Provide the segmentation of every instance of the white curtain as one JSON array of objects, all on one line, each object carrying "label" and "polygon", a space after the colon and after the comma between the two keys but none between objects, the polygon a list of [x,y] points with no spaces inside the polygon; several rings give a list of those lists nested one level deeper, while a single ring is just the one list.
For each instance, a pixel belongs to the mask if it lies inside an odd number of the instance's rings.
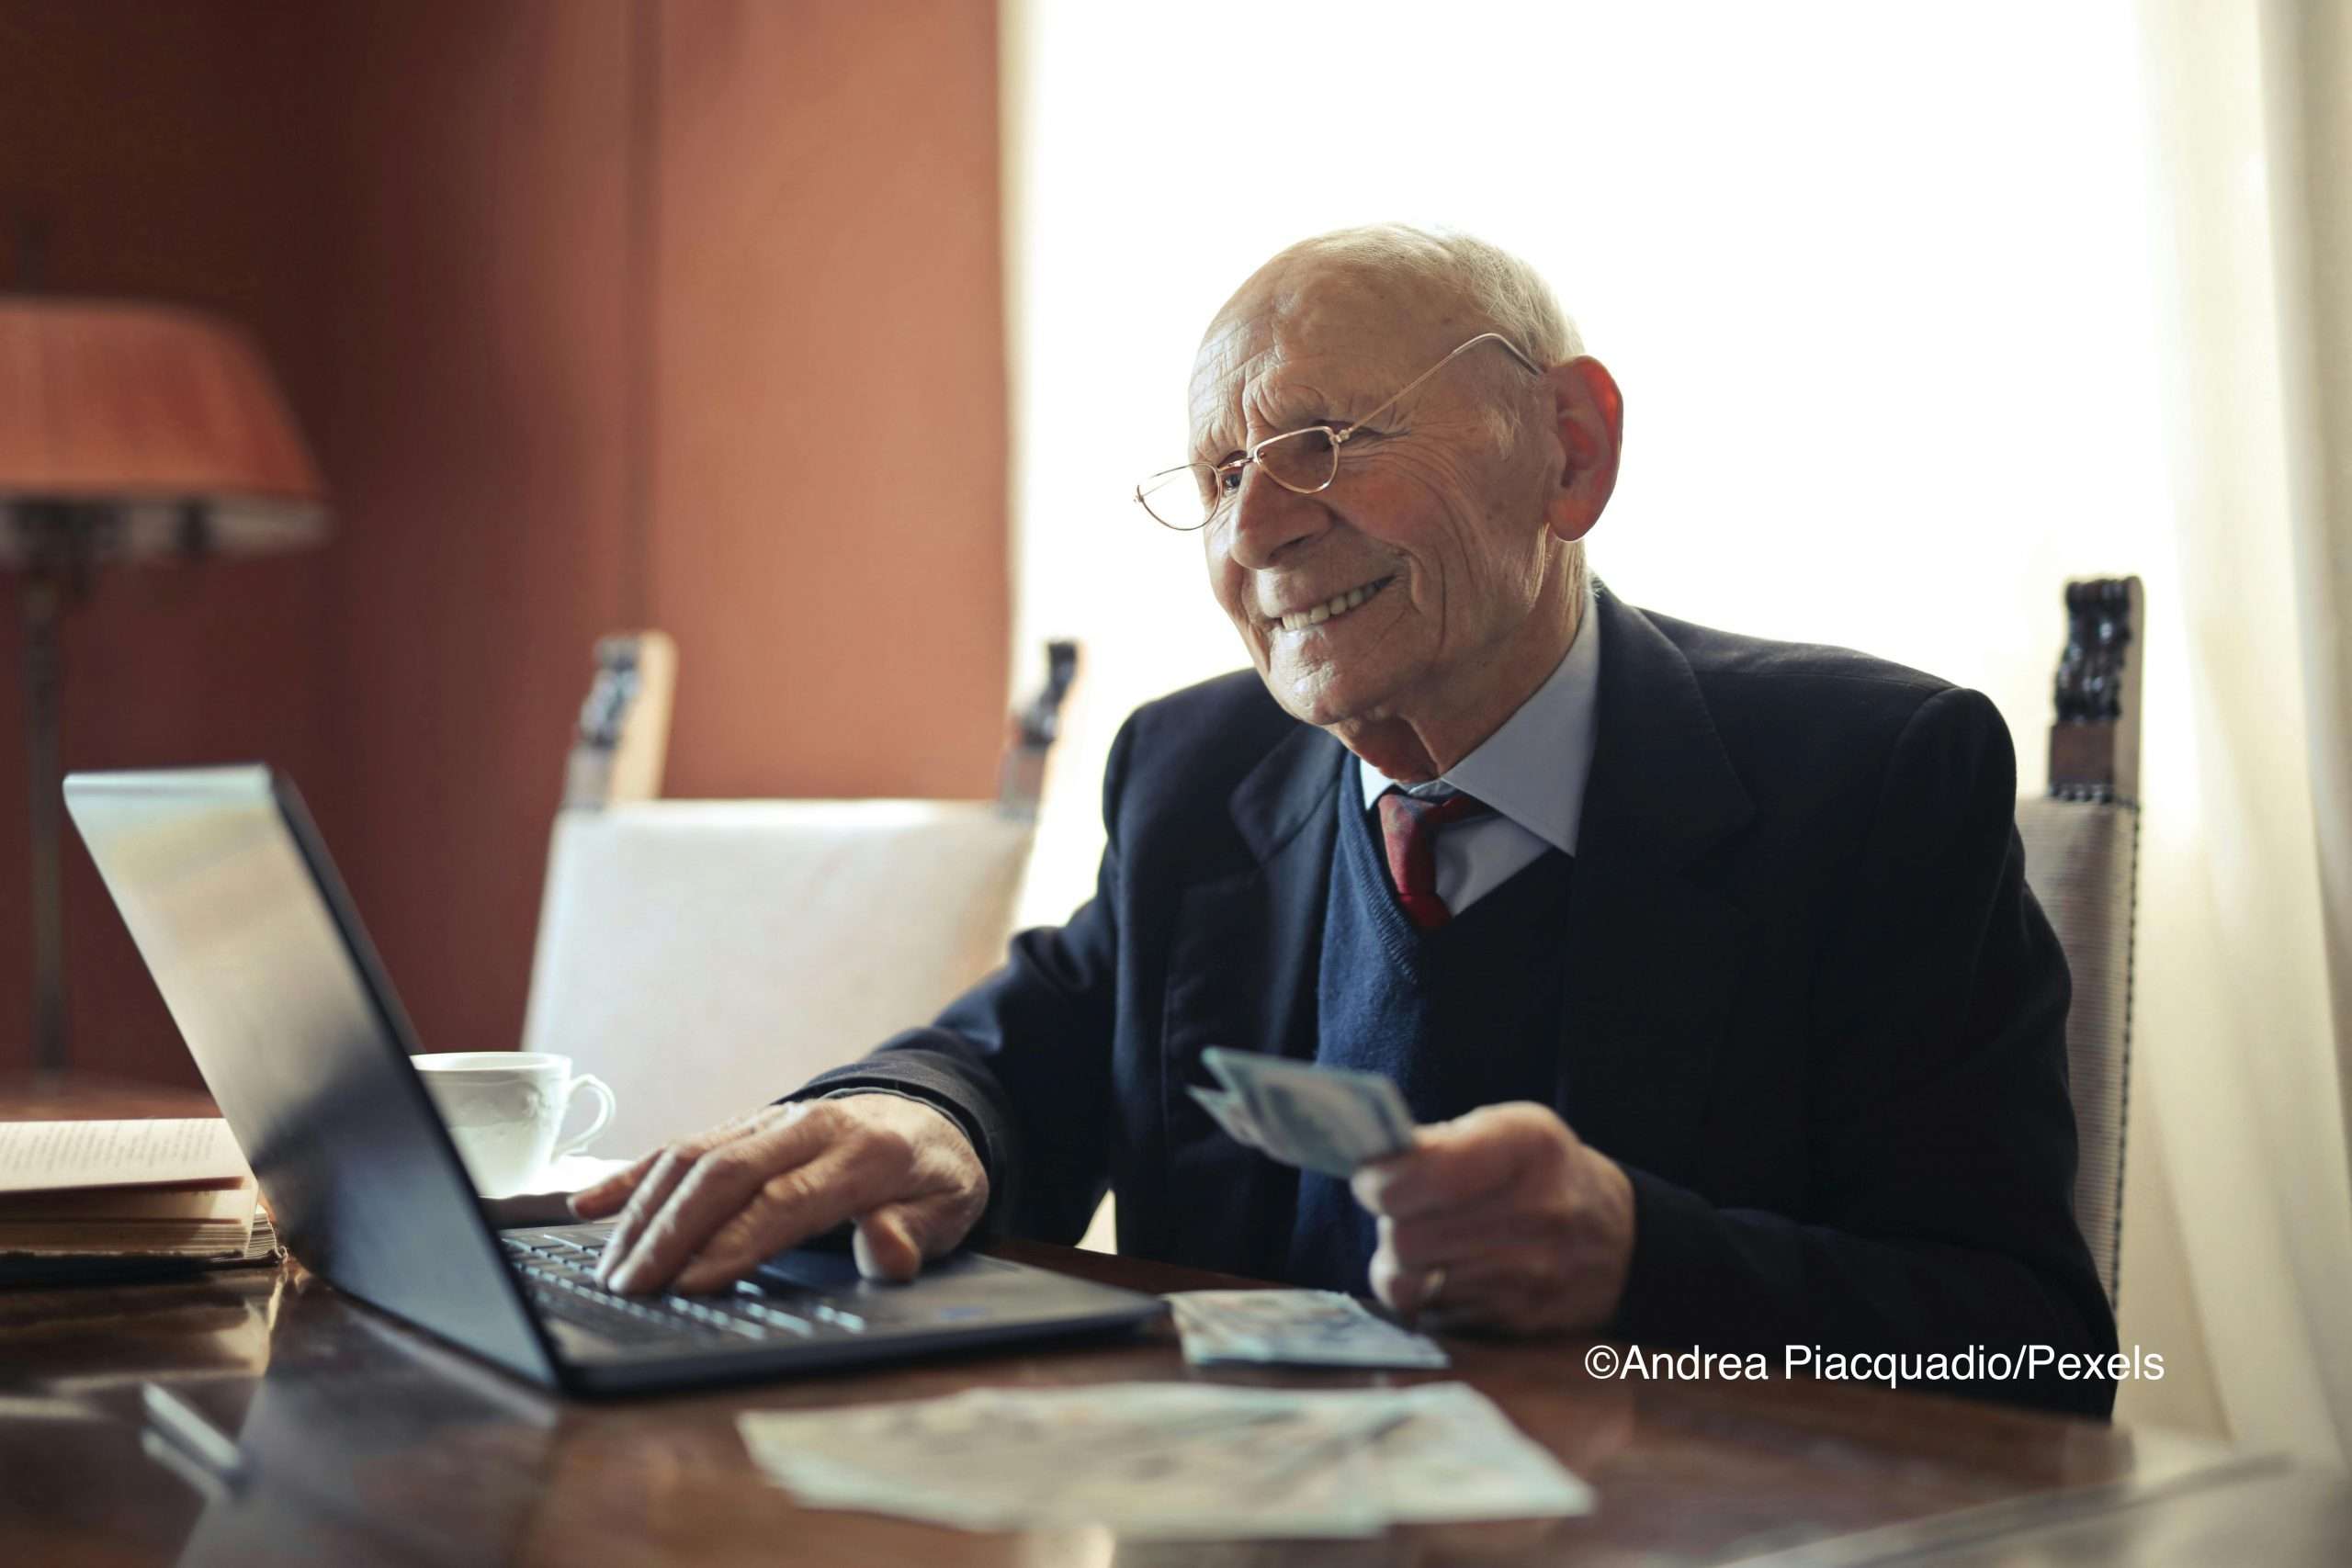
[{"label": "white curtain", "polygon": [[2124,1280],[2127,1320],[2141,1288],[2192,1303],[2225,1427],[2246,1442],[2340,1459],[2352,1442],[2352,1179],[2346,1179],[2344,1010],[2330,990],[2352,986],[2340,919],[2331,978],[2324,886],[2343,899],[2352,865],[2344,612],[2352,556],[2352,250],[2340,186],[2352,147],[2340,101],[2351,69],[2344,8],[2330,0],[2245,6],[2148,0],[2141,7],[2155,197],[2150,250],[2159,290],[2153,332],[2163,349],[2161,453],[2170,490],[2171,624],[2157,608],[2149,673],[2136,1118],[2153,1117],[2162,1141],[2186,1284],[2152,1273]]},{"label": "white curtain", "polygon": [[1047,635],[1081,637],[1086,663],[1057,757],[1025,913],[1057,919],[1091,886],[1101,761],[1120,719],[1138,702],[1242,661],[1205,589],[1196,540],[1158,531],[1127,499],[1135,478],[1181,458],[1189,357],[1206,318],[1261,259],[1296,237],[1388,217],[1455,224],[1520,251],[1544,271],[1627,392],[1629,436],[1618,495],[1591,544],[1593,566],[1629,601],[1741,630],[1857,645],[1984,689],[2009,719],[2025,788],[2038,787],[2065,577],[2136,571],[2148,582],[2147,832],[2123,1326],[2177,1371],[2123,1394],[2125,1416],[2333,1454],[2352,1406],[2352,1206],[2316,866],[2312,739],[2343,688],[2299,675],[2317,643],[2296,552],[2319,451],[2282,333],[2274,198],[2302,210],[2265,162],[2278,97],[2264,49],[2282,14],[2161,0],[1928,7],[1871,5],[1301,4],[1216,0],[1161,6],[1007,0],[1004,94],[1014,405],[1016,669]]}]

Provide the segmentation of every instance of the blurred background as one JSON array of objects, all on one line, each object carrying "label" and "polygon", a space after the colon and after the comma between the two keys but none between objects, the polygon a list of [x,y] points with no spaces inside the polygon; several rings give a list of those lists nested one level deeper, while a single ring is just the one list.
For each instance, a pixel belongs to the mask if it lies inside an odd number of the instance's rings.
[{"label": "blurred background", "polygon": [[[2018,739],[2020,789],[2038,791],[2067,577],[2136,573],[2147,585],[2143,810],[2122,1335],[2166,1356],[2165,1382],[2124,1385],[2123,1417],[2341,1458],[2352,1425],[2352,1178],[2344,1155],[2352,997],[2352,234],[2339,191],[2352,157],[2352,9],[2324,0],[1970,5],[1097,4],[1083,0],[350,0],[311,6],[0,0],[0,289],[151,298],[213,308],[255,333],[324,476],[334,533],[309,554],[106,574],[66,620],[65,761],[85,768],[268,758],[301,781],[430,1049],[497,1048],[519,1037],[563,755],[600,632],[659,626],[680,649],[668,795],[983,797],[1046,637],[1083,644],[1020,909],[1058,920],[1091,886],[1102,755],[1136,703],[1240,662],[1189,540],[1149,525],[1129,487],[1184,453],[1183,386],[1200,326],[1258,261],[1307,232],[1385,218],[1460,225],[1534,261],[1626,391],[1627,454],[1591,562],[1629,602],[1742,630],[1858,646],[1988,692]],[[71,847],[65,902],[75,1065],[183,1082],[195,1076],[85,857]],[[29,1063],[24,784],[0,768],[0,1070]],[[14,680],[0,688],[0,739],[21,728]],[[0,597],[0,659],[20,637],[12,593]]]},{"label": "blurred background", "polygon": [[[160,299],[212,307],[256,333],[327,482],[334,532],[321,551],[102,576],[65,622],[65,759],[74,768],[267,758],[291,773],[309,796],[424,1038],[447,1051],[513,1044],[520,1030],[547,840],[596,634],[626,626],[671,627],[684,668],[667,770],[673,795],[984,795],[992,788],[1009,673],[997,16],[989,5],[210,4],[10,0],[0,7],[0,222],[45,291]],[[66,857],[75,1065],[194,1077],[85,854]],[[19,682],[1,689],[0,887],[23,885]],[[0,900],[0,1055],[21,1049],[25,902]]]}]

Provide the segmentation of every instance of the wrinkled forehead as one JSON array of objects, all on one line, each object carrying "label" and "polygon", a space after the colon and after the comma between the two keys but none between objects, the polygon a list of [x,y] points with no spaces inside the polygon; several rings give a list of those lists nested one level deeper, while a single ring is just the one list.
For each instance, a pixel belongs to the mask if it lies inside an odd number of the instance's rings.
[{"label": "wrinkled forehead", "polygon": [[1190,387],[1191,426],[1197,437],[1232,431],[1254,418],[1275,417],[1285,404],[1297,400],[1329,405],[1322,412],[1337,415],[1349,399],[1385,397],[1453,345],[1472,318],[1459,304],[1406,279],[1368,268],[1322,262],[1273,263],[1243,286],[1211,321],[1195,357]]}]

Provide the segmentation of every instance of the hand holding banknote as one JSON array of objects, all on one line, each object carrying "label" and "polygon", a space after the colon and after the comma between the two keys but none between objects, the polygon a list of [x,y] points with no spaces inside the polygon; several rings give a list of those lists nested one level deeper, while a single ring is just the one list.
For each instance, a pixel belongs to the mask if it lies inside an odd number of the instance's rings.
[{"label": "hand holding banknote", "polygon": [[1601,1328],[1615,1315],[1624,1291],[1635,1236],[1632,1182],[1615,1162],[1589,1147],[1547,1106],[1519,1102],[1481,1107],[1453,1121],[1420,1128],[1408,1152],[1358,1170],[1351,1184],[1359,1201],[1378,1217],[1379,1243],[1369,1269],[1374,1293],[1391,1307],[1453,1327],[1479,1327],[1521,1335]]},{"label": "hand holding banknote", "polygon": [[1203,1058],[1225,1087],[1190,1090],[1235,1140],[1304,1168],[1351,1179],[1357,1200],[1380,1219],[1369,1284],[1383,1303],[1445,1327],[1474,1327],[1525,1334],[1597,1329],[1616,1314],[1634,1251],[1634,1200],[1630,1180],[1615,1163],[1589,1146],[1548,1107],[1524,1102],[1483,1107],[1451,1122],[1416,1128],[1393,1084],[1371,1075],[1213,1046]]}]

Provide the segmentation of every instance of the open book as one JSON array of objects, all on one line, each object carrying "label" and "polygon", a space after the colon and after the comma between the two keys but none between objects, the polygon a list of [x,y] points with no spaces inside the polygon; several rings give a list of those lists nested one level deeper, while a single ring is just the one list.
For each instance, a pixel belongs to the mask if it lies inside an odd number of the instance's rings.
[{"label": "open book", "polygon": [[205,1119],[0,1122],[0,1280],[97,1277],[271,1260],[277,1253],[276,1238],[249,1169],[224,1121]]}]

